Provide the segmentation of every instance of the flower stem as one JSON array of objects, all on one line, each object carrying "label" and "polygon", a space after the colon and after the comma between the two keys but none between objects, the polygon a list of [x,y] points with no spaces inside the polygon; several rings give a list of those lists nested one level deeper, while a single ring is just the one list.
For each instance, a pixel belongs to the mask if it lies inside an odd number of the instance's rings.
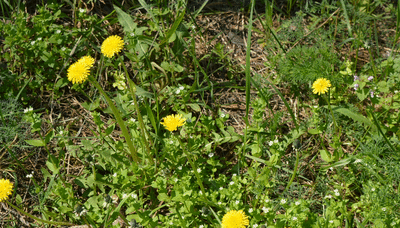
[{"label": "flower stem", "polygon": [[206,192],[199,174],[197,171],[197,168],[189,153],[185,148],[181,140],[178,135],[178,141],[181,147],[186,155],[191,166],[196,177],[198,185],[199,185],[202,192],[202,194],[201,194],[206,202],[208,203],[208,200],[205,195]]},{"label": "flower stem", "polygon": [[[129,75],[126,67],[121,56],[120,58],[119,58],[124,69],[125,75],[127,79],[132,97],[134,102],[134,106],[136,110],[138,121],[140,125],[142,139],[147,151],[149,158],[151,164],[154,164],[154,159],[152,155],[151,150],[147,142],[149,142],[150,146],[154,145],[153,144],[152,140],[149,134],[146,130],[140,111],[139,106],[137,102],[136,95],[136,86],[134,82],[129,78]],[[146,134],[148,139],[147,141],[146,139]]]},{"label": "flower stem", "polygon": [[34,216],[22,210],[18,207],[12,204],[12,203],[7,200],[4,201],[8,203],[9,207],[10,206],[22,214],[26,216],[39,222],[53,225],[62,226],[74,226],[74,224],[67,222],[59,222],[44,220]]},{"label": "flower stem", "polygon": [[89,75],[89,79],[94,86],[96,87],[106,100],[112,111],[115,117],[117,122],[120,127],[128,145],[131,154],[132,160],[139,164],[139,160],[137,156],[137,151],[135,147],[133,145],[132,139],[130,134],[126,127],[119,111],[115,106],[111,99],[108,96],[96,80]]},{"label": "flower stem", "polygon": [[298,167],[299,161],[299,152],[297,148],[296,150],[296,158],[295,167],[291,178],[289,182],[284,191],[285,193],[288,190],[292,183],[296,175]]}]

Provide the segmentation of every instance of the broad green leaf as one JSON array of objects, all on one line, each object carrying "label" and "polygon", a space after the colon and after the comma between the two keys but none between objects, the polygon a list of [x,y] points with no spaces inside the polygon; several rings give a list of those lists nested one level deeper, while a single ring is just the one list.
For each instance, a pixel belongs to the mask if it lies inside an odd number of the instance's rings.
[{"label": "broad green leaf", "polygon": [[321,157],[324,161],[329,162],[333,161],[333,160],[331,156],[328,151],[324,150],[320,150],[319,152],[320,152]]},{"label": "broad green leaf", "polygon": [[114,5],[114,7],[117,13],[118,19],[120,23],[124,29],[125,32],[129,34],[130,33],[134,31],[137,26],[136,23],[134,23],[130,15],[126,13],[118,7]]},{"label": "broad green leaf", "polygon": [[24,141],[30,145],[39,147],[40,146],[45,146],[45,142],[43,140],[39,139],[35,139],[31,140],[26,140]]},{"label": "broad green leaf", "polygon": [[372,128],[375,132],[376,128],[375,125],[367,118],[362,115],[358,113],[355,113],[350,110],[346,108],[339,107],[335,107],[334,109],[333,107],[333,111],[338,112],[353,119],[354,120],[364,124],[367,126],[372,127]]}]

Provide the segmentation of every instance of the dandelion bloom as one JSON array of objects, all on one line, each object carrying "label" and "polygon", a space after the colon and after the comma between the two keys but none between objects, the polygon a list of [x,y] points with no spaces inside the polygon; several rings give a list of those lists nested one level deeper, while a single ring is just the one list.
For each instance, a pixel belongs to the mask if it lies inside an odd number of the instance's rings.
[{"label": "dandelion bloom", "polygon": [[249,220],[248,218],[242,210],[236,211],[237,210],[232,210],[227,213],[224,216],[222,220],[222,228],[244,228],[248,226],[249,224]]},{"label": "dandelion bloom", "polygon": [[77,61],[89,67],[90,69],[94,64],[94,59],[90,56],[85,56],[83,57]]},{"label": "dandelion bloom", "polygon": [[316,94],[318,93],[318,95],[323,94],[325,94],[328,90],[329,87],[331,87],[331,85],[330,81],[324,78],[319,78],[314,82],[312,87],[313,89],[313,93]]},{"label": "dandelion bloom", "polygon": [[122,50],[124,43],[121,37],[115,35],[109,37],[103,42],[101,47],[101,51],[106,57],[110,58],[114,56],[114,55]]},{"label": "dandelion bloom", "polygon": [[7,200],[9,196],[10,195],[12,194],[13,184],[7,179],[8,180],[2,179],[0,179],[0,202]]},{"label": "dandelion bloom", "polygon": [[70,80],[73,84],[77,83],[81,83],[87,80],[90,70],[94,63],[94,59],[93,58],[89,56],[85,56],[80,59],[69,67],[67,75],[69,82]]},{"label": "dandelion bloom", "polygon": [[183,126],[185,123],[185,119],[183,119],[181,114],[176,114],[178,115],[171,115],[167,116],[162,120],[165,121],[160,123],[165,126],[166,129],[172,132],[173,131],[177,130],[177,127]]}]

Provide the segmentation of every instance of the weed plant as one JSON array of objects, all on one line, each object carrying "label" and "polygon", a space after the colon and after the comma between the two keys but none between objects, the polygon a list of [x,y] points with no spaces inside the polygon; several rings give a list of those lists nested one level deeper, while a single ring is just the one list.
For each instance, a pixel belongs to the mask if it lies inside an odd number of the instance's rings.
[{"label": "weed plant", "polygon": [[[229,124],[232,116],[224,110],[207,102],[208,96],[214,101],[214,92],[224,85],[211,81],[210,73],[231,72],[226,79],[233,85],[239,71],[221,45],[216,46],[211,57],[222,66],[211,71],[196,54],[195,43],[202,34],[195,30],[193,19],[201,12],[186,12],[186,1],[175,1],[175,5],[167,1],[149,2],[139,0],[140,11],[114,5],[114,11],[100,20],[67,0],[75,15],[70,28],[64,28],[57,22],[68,17],[59,9],[62,5],[50,2],[39,8],[38,14],[31,16],[17,10],[12,13],[13,23],[1,24],[4,38],[1,60],[6,62],[8,68],[1,71],[2,99],[9,98],[0,102],[2,132],[0,136],[2,144],[10,145],[15,136],[24,133],[23,120],[31,124],[32,137],[24,140],[28,145],[45,149],[48,158],[39,175],[18,176],[12,165],[0,175],[0,201],[27,217],[39,227],[85,225],[93,227],[277,227],[398,227],[400,222],[398,187],[399,183],[399,88],[400,58],[393,53],[387,58],[374,58],[379,53],[367,48],[371,63],[357,69],[359,48],[376,32],[367,28],[376,18],[373,12],[380,12],[385,5],[397,15],[400,11],[384,1],[377,3],[311,1],[304,7],[301,1],[289,1],[285,11],[274,12],[274,2],[267,2],[266,49],[276,51],[268,66],[276,65],[277,72],[263,74],[252,72],[250,65],[250,41],[247,47],[247,58],[245,67],[246,87],[232,86],[245,90],[246,114],[242,119],[245,126],[241,134]],[[43,114],[28,108],[25,113],[17,101],[26,102],[42,93],[54,94],[52,100],[66,94],[80,98],[91,124],[91,137],[83,137],[66,125],[52,126]],[[20,178],[32,184],[28,191],[39,200],[36,205],[25,205],[20,192]],[[303,9],[276,28],[272,28],[272,15],[290,17],[295,9]],[[1,223],[5,227],[20,226],[13,213]],[[106,32],[102,22],[110,22],[119,29]],[[346,44],[356,53],[335,52]],[[253,20],[254,1],[251,1],[249,22]],[[51,127],[45,132],[41,127],[45,123]],[[17,157],[10,156],[14,163],[20,162]],[[251,24],[248,28],[249,41],[252,30]],[[257,93],[250,98],[251,88]],[[364,19],[365,24],[355,25]],[[366,29],[366,36],[359,35]]]}]

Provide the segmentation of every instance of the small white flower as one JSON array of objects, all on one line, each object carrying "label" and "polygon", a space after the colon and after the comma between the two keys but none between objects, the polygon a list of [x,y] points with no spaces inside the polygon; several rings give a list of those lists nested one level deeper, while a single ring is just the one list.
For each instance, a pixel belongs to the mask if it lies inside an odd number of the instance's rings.
[{"label": "small white flower", "polygon": [[128,195],[124,193],[122,196],[123,200],[124,199],[128,197]]},{"label": "small white flower", "polygon": [[201,190],[200,189],[199,193],[201,196],[203,194]]},{"label": "small white flower", "polygon": [[333,171],[333,167],[328,168],[332,171]]},{"label": "small white flower", "polygon": [[218,205],[221,205],[223,203],[219,202],[218,201]]},{"label": "small white flower", "polygon": [[103,206],[104,208],[107,207],[108,203],[107,202],[103,202]]},{"label": "small white flower", "polygon": [[43,39],[40,37],[36,40],[41,41]]},{"label": "small white flower", "polygon": [[88,212],[86,211],[88,210],[84,209],[80,212],[79,216],[82,216],[86,214]]},{"label": "small white flower", "polygon": [[35,41],[31,41],[31,45],[34,45],[35,43]]},{"label": "small white flower", "polygon": [[330,219],[329,223],[333,223],[335,221],[331,220]]},{"label": "small white flower", "polygon": [[270,202],[270,199],[266,199],[265,202],[268,203]]},{"label": "small white flower", "polygon": [[132,32],[131,34],[130,32],[130,36],[132,36],[132,37],[136,35]]},{"label": "small white flower", "polygon": [[278,139],[275,139],[274,142],[275,144],[279,142]]},{"label": "small white flower", "polygon": [[181,86],[180,85],[179,90],[184,90],[184,88],[185,87]]},{"label": "small white flower", "polygon": [[172,225],[173,225],[173,222],[171,220],[169,224]]},{"label": "small white flower", "polygon": [[297,220],[297,217],[293,217],[292,220],[295,221]]},{"label": "small white flower", "polygon": [[62,47],[61,50],[64,51],[67,49],[64,47]]},{"label": "small white flower", "polygon": [[227,116],[223,113],[221,113],[220,116],[221,118],[225,118],[223,117]]},{"label": "small white flower", "polygon": [[199,169],[198,167],[197,172],[200,173],[201,171],[200,167]]},{"label": "small white flower", "polygon": [[332,195],[328,194],[330,195],[325,196],[325,198],[327,198],[331,199],[332,197]]},{"label": "small white flower", "polygon": [[62,130],[58,133],[61,135],[65,134],[64,133]]},{"label": "small white flower", "polygon": [[26,177],[27,178],[32,178],[34,176],[32,174],[28,174]]},{"label": "small white flower", "polygon": [[59,34],[61,33],[61,30],[57,30],[56,33]]},{"label": "small white flower", "polygon": [[374,192],[375,190],[375,188],[372,188],[371,191]]},{"label": "small white flower", "polygon": [[383,211],[385,212],[386,211],[386,207],[383,207],[382,210]]},{"label": "small white flower", "polygon": [[237,175],[238,174],[233,174],[233,177],[236,177]]},{"label": "small white flower", "polygon": [[180,92],[179,88],[176,92],[176,94],[179,94]]},{"label": "small white flower", "polygon": [[338,189],[334,189],[334,192],[338,192],[339,190]]},{"label": "small white flower", "polygon": [[295,205],[300,205],[300,203],[301,202],[297,201],[296,200]]},{"label": "small white flower", "polygon": [[241,203],[237,200],[237,201],[234,202],[237,204]]},{"label": "small white flower", "polygon": [[24,113],[28,113],[29,111],[29,109],[27,107],[25,110],[24,108]]},{"label": "small white flower", "polygon": [[253,209],[251,208],[249,208],[249,213],[252,213],[253,211]]},{"label": "small white flower", "polygon": [[233,185],[235,183],[232,181],[228,184]]},{"label": "small white flower", "polygon": [[132,123],[136,122],[136,119],[132,118],[130,118],[130,120]]},{"label": "small white flower", "polygon": [[223,190],[223,187],[220,187],[219,190]]},{"label": "small white flower", "polygon": [[204,225],[200,225],[199,228],[204,228]]},{"label": "small white flower", "polygon": [[170,144],[173,144],[173,141],[171,139]]},{"label": "small white flower", "polygon": [[262,209],[264,213],[268,213],[270,210],[270,208],[263,207]]},{"label": "small white flower", "polygon": [[179,182],[178,181],[177,177],[176,179],[175,177],[175,183]]},{"label": "small white flower", "polygon": [[274,142],[273,141],[269,141],[268,145],[269,143],[269,146],[272,146]]},{"label": "small white flower", "polygon": [[179,166],[178,169],[181,170],[182,170],[182,166]]},{"label": "small white flower", "polygon": [[286,200],[285,199],[281,199],[280,203],[281,201],[281,204],[285,204],[286,202]]},{"label": "small white flower", "polygon": [[81,12],[79,13],[84,13],[85,11],[86,10],[82,8],[78,10]]},{"label": "small white flower", "polygon": [[134,199],[137,199],[138,197],[138,195],[134,193],[132,194],[131,194]]},{"label": "small white flower", "polygon": [[336,197],[337,196],[340,196],[340,193],[339,192],[335,192]]},{"label": "small white flower", "polygon": [[362,159],[357,159],[353,162],[356,163],[361,163],[362,161]]},{"label": "small white flower", "polygon": [[114,172],[113,177],[116,177],[117,175],[117,173],[115,173]]},{"label": "small white flower", "polygon": [[255,224],[251,227],[256,228],[258,227],[258,224]]},{"label": "small white flower", "polygon": [[400,91],[397,90],[395,90],[394,93],[396,94]]},{"label": "small white flower", "polygon": [[208,155],[211,159],[214,155],[214,153],[211,153]]}]

